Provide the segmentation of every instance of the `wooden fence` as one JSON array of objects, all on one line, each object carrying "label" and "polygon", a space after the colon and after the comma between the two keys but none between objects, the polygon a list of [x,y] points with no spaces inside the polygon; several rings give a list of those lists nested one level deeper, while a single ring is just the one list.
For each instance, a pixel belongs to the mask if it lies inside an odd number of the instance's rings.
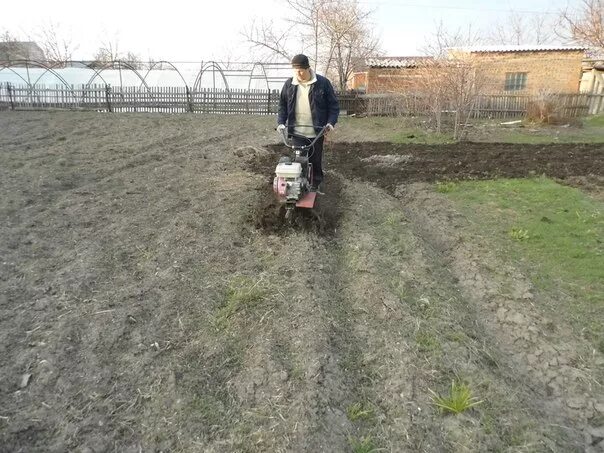
[{"label": "wooden fence", "polygon": [[[580,94],[557,94],[542,98],[538,96],[524,95],[481,95],[476,98],[473,108],[473,118],[491,118],[500,119],[525,117],[529,111],[541,108],[551,112],[562,118],[572,118],[590,114],[604,113],[604,94]],[[370,115],[407,116],[427,114],[432,109],[425,97],[417,93],[411,93],[402,95],[387,94],[361,95],[357,97],[357,105],[351,109]],[[447,113],[454,112],[454,108],[444,103],[441,107],[442,112]],[[349,98],[348,104],[356,102]]]},{"label": "wooden fence", "polygon": [[274,114],[278,111],[279,92],[275,90],[253,90],[233,89],[229,90],[211,89],[203,89],[194,91],[187,87],[150,87],[149,89],[136,87],[115,87],[100,85],[73,87],[58,86],[52,87],[39,87],[17,86],[2,84],[0,88],[0,109],[24,110],[51,109],[92,110],[110,112],[219,113],[224,114]]},{"label": "wooden fence", "polygon": [[[90,110],[113,112],[217,113],[224,114],[255,114],[268,115],[277,113],[279,101],[279,90],[203,89],[194,91],[187,87],[114,87],[103,85],[72,87],[59,86],[51,87],[38,86],[34,88],[0,83],[0,110],[57,109]],[[516,118],[525,116],[528,110],[547,101],[558,116],[565,118],[576,117],[588,114],[604,113],[604,94],[556,94],[543,99],[528,95],[483,95],[476,98],[473,116],[477,118]],[[397,116],[406,115],[424,115],[430,111],[430,106],[425,97],[419,93],[367,95],[356,93],[339,93],[338,97],[342,114],[356,114]],[[446,113],[455,111],[451,106],[443,105],[441,110]]]}]

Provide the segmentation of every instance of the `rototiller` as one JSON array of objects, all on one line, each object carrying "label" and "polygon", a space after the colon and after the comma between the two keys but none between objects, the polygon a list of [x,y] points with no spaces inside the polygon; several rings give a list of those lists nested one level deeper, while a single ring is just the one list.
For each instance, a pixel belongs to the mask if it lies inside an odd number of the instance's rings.
[{"label": "rototiller", "polygon": [[[276,175],[273,182],[273,189],[277,196],[279,201],[285,205],[285,218],[289,220],[292,218],[295,208],[311,209],[315,206],[317,193],[316,189],[313,189],[313,178],[312,163],[310,163],[310,158],[313,154],[314,150],[314,146],[318,139],[322,137],[326,131],[327,127],[323,127],[317,135],[313,139],[295,134],[288,134],[286,128],[281,131],[282,137],[284,144],[294,152],[294,157],[286,156],[281,157],[275,171]],[[306,140],[309,143],[305,145],[294,145],[293,137],[298,137]]]}]

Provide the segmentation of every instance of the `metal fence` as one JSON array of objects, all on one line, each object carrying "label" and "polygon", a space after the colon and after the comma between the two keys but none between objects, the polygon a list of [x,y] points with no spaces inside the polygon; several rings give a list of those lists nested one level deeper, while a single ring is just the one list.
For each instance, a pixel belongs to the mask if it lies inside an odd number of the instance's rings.
[{"label": "metal fence", "polygon": [[[47,110],[51,109],[92,110],[108,112],[139,112],[253,114],[268,115],[277,113],[279,102],[279,90],[219,89],[208,88],[192,89],[188,87],[115,87],[108,85],[83,85],[79,87],[60,85],[50,87],[37,85],[19,86],[6,83],[0,85],[0,110]],[[604,94],[560,94],[550,95],[546,98],[528,95],[495,95],[480,95],[474,101],[473,114],[474,118],[516,118],[525,116],[532,110],[541,108],[564,118],[569,118],[592,114],[604,113]],[[338,93],[342,114],[393,116],[425,115],[434,108],[421,93],[393,94]],[[443,113],[455,112],[452,106],[444,104],[439,107]]]}]

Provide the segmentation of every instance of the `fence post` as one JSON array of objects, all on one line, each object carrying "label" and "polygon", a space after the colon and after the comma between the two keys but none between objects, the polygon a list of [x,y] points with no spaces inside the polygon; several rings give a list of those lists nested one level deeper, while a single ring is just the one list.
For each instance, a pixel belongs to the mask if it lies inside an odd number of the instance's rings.
[{"label": "fence post", "polygon": [[270,116],[271,110],[271,94],[272,90],[269,89],[268,91],[267,106],[267,114],[269,114]]},{"label": "fence post", "polygon": [[108,84],[106,84],[105,89],[106,101],[107,107],[109,112],[113,112],[112,106],[111,103],[111,86]]},{"label": "fence post", "polygon": [[186,87],[186,91],[187,99],[188,109],[190,113],[194,113],[194,106],[193,104],[191,91],[189,87],[187,85]]},{"label": "fence post", "polygon": [[11,110],[15,110],[13,98],[11,85],[10,82],[7,82],[7,88],[9,99],[10,104],[11,106]]}]

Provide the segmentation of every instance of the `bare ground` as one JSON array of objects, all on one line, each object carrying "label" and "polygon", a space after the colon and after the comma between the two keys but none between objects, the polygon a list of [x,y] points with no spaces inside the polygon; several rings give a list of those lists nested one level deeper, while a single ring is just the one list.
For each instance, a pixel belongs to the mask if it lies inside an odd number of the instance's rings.
[{"label": "bare ground", "polygon": [[[269,451],[360,451],[359,444],[390,451],[600,451],[604,446],[604,357],[560,316],[543,309],[558,294],[538,292],[522,269],[468,234],[467,220],[426,182],[448,178],[547,175],[601,192],[604,151],[599,145],[509,146],[497,144],[431,147],[343,142],[373,134],[343,134],[327,147],[327,194],[321,197],[317,215],[300,215],[293,227],[284,225],[269,188],[276,155],[273,118],[212,116],[7,112],[0,115],[0,358],[0,452]],[[444,394],[454,378],[466,381],[483,403],[459,416],[444,416],[431,404],[431,390]]]}]

